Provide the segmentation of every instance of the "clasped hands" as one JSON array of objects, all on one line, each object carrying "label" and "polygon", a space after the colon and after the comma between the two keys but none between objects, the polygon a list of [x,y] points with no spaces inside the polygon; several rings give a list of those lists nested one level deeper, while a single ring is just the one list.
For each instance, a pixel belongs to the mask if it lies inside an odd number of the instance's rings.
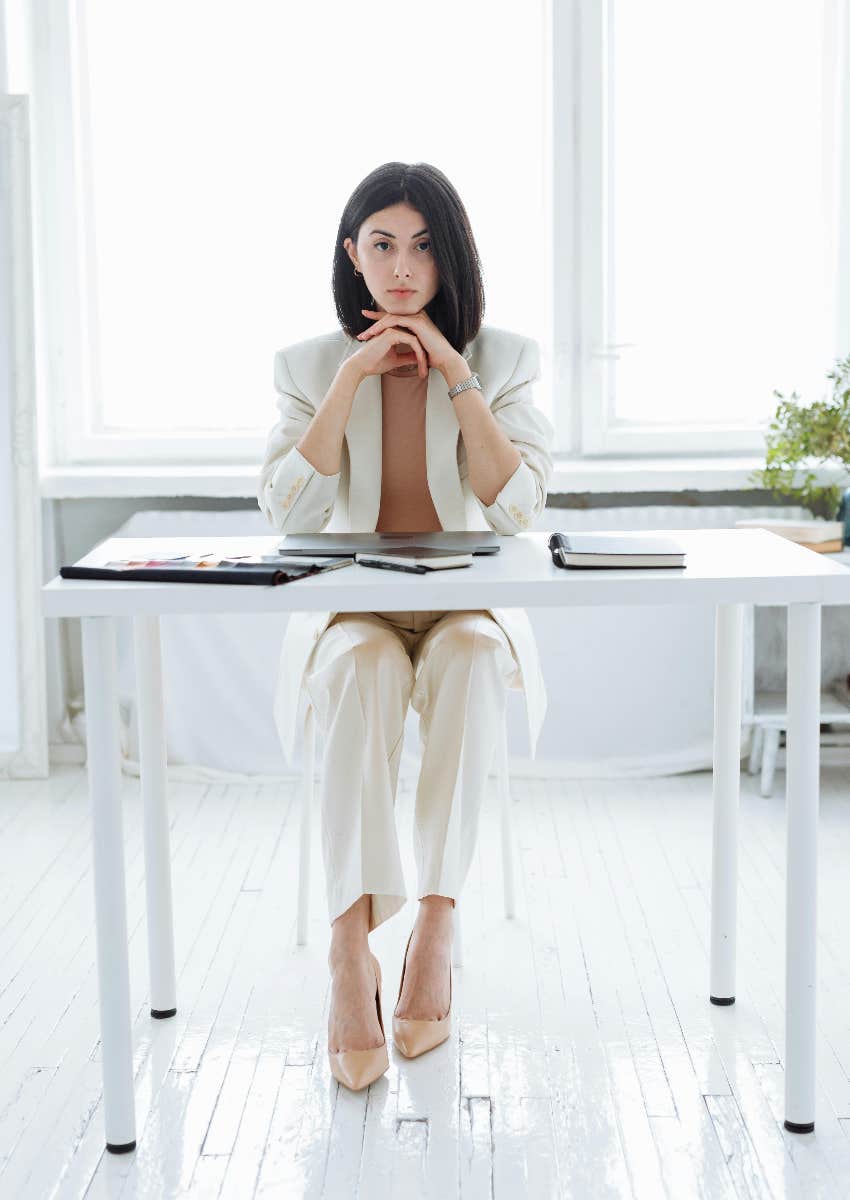
[{"label": "clasped hands", "polygon": [[[451,345],[424,310],[411,314],[401,314],[362,309],[361,312],[367,317],[376,318],[373,326],[357,335],[358,341],[365,342],[376,337],[391,328],[403,329],[418,342],[427,359],[427,367],[437,369],[445,376],[450,368],[457,365],[457,360],[462,357]],[[404,343],[395,343],[395,345],[410,344],[410,340],[406,338]]]}]

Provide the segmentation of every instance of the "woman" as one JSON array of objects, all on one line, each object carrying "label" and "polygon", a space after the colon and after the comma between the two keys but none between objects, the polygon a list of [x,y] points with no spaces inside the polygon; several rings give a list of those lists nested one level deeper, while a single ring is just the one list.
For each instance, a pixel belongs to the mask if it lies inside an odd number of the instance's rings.
[{"label": "woman", "polygon": [[[484,301],[477,251],[464,207],[448,178],[432,165],[391,162],[376,169],[357,187],[343,211],[334,252],[333,289],[341,330],[289,346],[275,356],[275,381],[280,419],[270,433],[257,493],[260,508],[281,534],[333,530],[399,532],[486,529],[509,535],[524,531],[544,509],[551,468],[552,425],[531,402],[531,383],[540,375],[537,343],[510,331],[481,326]],[[472,611],[293,613],[286,628],[274,712],[286,756],[292,760],[303,705],[310,703],[323,736],[322,840],[331,931],[332,998],[327,1043],[332,1074],[355,1090],[376,1079],[389,1065],[380,1001],[380,966],[369,950],[368,934],[402,907],[407,899],[393,814],[407,703],[420,714],[422,761],[414,813],[419,912],[407,945],[393,1024],[394,1044],[410,1058],[444,1041],[450,1033],[452,911],[474,853],[480,805],[506,702],[506,687],[524,689],[533,754],[545,710],[545,693],[530,622],[522,608]]]}]

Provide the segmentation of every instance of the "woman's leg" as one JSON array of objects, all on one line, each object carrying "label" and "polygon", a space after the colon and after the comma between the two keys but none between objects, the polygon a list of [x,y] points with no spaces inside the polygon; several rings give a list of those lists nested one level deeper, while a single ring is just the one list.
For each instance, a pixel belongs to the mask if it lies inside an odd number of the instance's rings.
[{"label": "woman's leg", "polygon": [[423,750],[414,817],[414,849],[420,905],[396,1015],[418,1019],[442,1017],[448,1008],[453,898],[459,896],[475,850],[480,809],[497,739],[501,734],[507,688],[517,683],[520,672],[507,637],[488,612],[449,612],[429,630],[415,651],[416,678],[410,702],[419,714]]},{"label": "woman's leg", "polygon": [[304,681],[325,744],[321,782],[322,840],[329,918],[332,923],[364,894],[370,895],[369,932],[405,905],[406,893],[394,813],[405,718],[414,676],[404,640],[389,624],[370,614],[342,614],[324,631],[310,659]]},{"label": "woman's leg", "polygon": [[417,871],[417,897],[433,894],[457,898],[466,878],[476,845],[479,814],[497,740],[501,735],[508,688],[516,682],[520,671],[507,637],[489,613],[476,611],[447,613],[424,637],[413,660],[417,671],[410,702],[420,715],[422,762],[416,797],[414,828],[414,852]]},{"label": "woman's leg", "polygon": [[311,657],[304,681],[324,741],[324,761],[321,779],[322,839],[331,934],[328,962],[333,982],[328,1024],[328,1050],[363,1050],[381,1045],[384,1039],[375,1007],[375,976],[367,933],[404,905],[406,897],[395,823],[394,809],[405,717],[412,684],[412,667],[403,640],[383,623],[367,614],[340,614],[324,632]]},{"label": "woman's leg", "polygon": [[332,979],[332,992],[328,1023],[328,1049],[334,1052],[341,1050],[363,1050],[382,1045],[384,1039],[374,1002],[375,990],[375,974],[368,943],[371,895],[364,894],[332,923],[328,963]]}]

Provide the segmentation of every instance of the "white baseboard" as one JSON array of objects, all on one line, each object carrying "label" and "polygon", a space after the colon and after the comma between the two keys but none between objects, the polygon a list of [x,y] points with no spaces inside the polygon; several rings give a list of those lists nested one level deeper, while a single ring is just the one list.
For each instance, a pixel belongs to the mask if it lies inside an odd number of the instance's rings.
[{"label": "white baseboard", "polygon": [[[554,779],[559,780],[653,778],[713,769],[712,746],[705,746],[674,755],[635,759],[613,757],[600,761],[535,760],[528,757],[510,757],[509,762],[511,776],[518,779]],[[302,774],[298,768],[285,770],[273,775],[231,773],[197,764],[167,764],[168,781],[269,783],[300,780]],[[86,764],[86,746],[66,743],[50,743],[49,758],[51,764]],[[830,734],[823,733],[821,747],[821,766],[850,766],[850,744],[829,744]],[[417,769],[399,771],[399,787],[407,789],[415,786],[418,776]],[[139,761],[122,757],[121,764],[122,774],[139,778]],[[786,750],[782,747],[777,750],[776,770],[785,770]],[[748,753],[742,750],[742,772],[746,772]]]}]

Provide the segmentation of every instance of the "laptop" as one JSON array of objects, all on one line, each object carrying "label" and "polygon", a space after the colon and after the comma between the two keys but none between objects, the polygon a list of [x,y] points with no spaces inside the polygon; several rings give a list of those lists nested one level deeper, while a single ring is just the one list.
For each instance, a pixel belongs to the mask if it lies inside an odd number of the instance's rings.
[{"label": "laptop", "polygon": [[446,551],[479,554],[493,554],[501,551],[499,535],[489,531],[439,531],[435,532],[401,533],[369,532],[285,534],[277,549],[284,555],[327,556],[352,556],[357,552],[370,552],[400,549],[435,548]]}]

